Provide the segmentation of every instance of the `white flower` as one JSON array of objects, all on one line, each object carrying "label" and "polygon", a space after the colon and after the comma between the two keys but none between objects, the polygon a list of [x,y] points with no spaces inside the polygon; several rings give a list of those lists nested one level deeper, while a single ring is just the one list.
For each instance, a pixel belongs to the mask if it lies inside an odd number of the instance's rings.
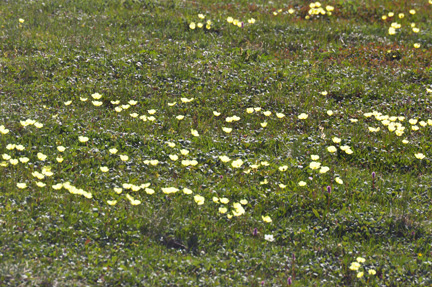
[{"label": "white flower", "polygon": [[267,241],[272,242],[274,241],[274,236],[272,235],[266,234],[264,239]]}]

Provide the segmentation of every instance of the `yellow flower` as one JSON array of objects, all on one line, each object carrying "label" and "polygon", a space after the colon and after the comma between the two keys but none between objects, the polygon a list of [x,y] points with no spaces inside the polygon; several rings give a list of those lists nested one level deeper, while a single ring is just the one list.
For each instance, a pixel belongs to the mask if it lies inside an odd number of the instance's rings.
[{"label": "yellow flower", "polygon": [[362,266],[357,262],[352,262],[349,268],[351,270],[356,271]]},{"label": "yellow flower", "polygon": [[113,206],[117,204],[117,200],[107,200],[107,204]]},{"label": "yellow flower", "polygon": [[359,278],[363,277],[364,273],[365,272],[360,272],[357,274],[357,278]]},{"label": "yellow flower", "polygon": [[405,14],[404,16],[404,13],[399,13],[398,16],[400,19],[404,18]]},{"label": "yellow flower", "polygon": [[290,8],[288,11],[289,14],[292,14],[296,11],[294,9]]},{"label": "yellow flower", "polygon": [[216,111],[213,111],[214,116],[218,117],[218,115],[219,117],[221,113]]},{"label": "yellow flower", "polygon": [[191,134],[196,137],[199,137],[199,134],[197,130],[191,129]]},{"label": "yellow flower", "polygon": [[94,106],[98,106],[97,107],[102,105],[104,103],[100,101],[92,101],[92,103]]},{"label": "yellow flower", "polygon": [[308,115],[304,113],[301,113],[298,117],[298,119],[302,119],[301,120],[309,118],[308,117]]},{"label": "yellow flower", "polygon": [[269,116],[273,113],[270,111],[266,111],[262,113],[264,114],[264,115],[268,117]]},{"label": "yellow flower", "polygon": [[23,157],[19,158],[19,161],[22,163],[27,163],[29,160],[30,159],[26,157]]},{"label": "yellow flower", "polygon": [[403,140],[402,141],[403,144],[408,144],[409,142],[409,141],[405,139]]},{"label": "yellow flower", "polygon": [[280,165],[279,170],[283,172],[284,170],[285,172],[288,168],[288,166],[284,165],[286,166],[281,166]]},{"label": "yellow flower", "polygon": [[9,129],[6,129],[4,125],[0,125],[0,132],[1,134],[5,134],[9,133]]},{"label": "yellow flower", "polygon": [[103,167],[100,167],[100,170],[105,173],[106,172],[110,171],[109,170],[109,168],[105,166],[101,166]]},{"label": "yellow flower", "polygon": [[256,20],[253,18],[252,18],[248,20],[249,25],[250,24],[254,24]]},{"label": "yellow flower", "polygon": [[335,146],[330,146],[326,148],[328,149],[327,150],[331,153],[335,153],[337,150]]},{"label": "yellow flower", "polygon": [[412,27],[412,31],[415,33],[417,33],[421,30],[420,29],[415,27],[413,29]]},{"label": "yellow flower", "polygon": [[147,119],[150,121],[154,121],[157,119],[153,116],[149,116]]},{"label": "yellow flower", "polygon": [[179,191],[180,190],[174,187],[169,187],[167,188],[162,188],[162,192],[166,194],[170,194],[175,193]]},{"label": "yellow flower", "polygon": [[332,110],[328,110],[327,113],[330,117],[331,116],[333,115],[333,111]]},{"label": "yellow flower", "polygon": [[261,125],[261,127],[265,128],[266,127],[268,123],[267,122],[263,122],[259,124]]},{"label": "yellow flower", "polygon": [[311,155],[311,159],[314,161],[320,160],[318,159],[321,158],[317,155]]},{"label": "yellow flower", "polygon": [[71,100],[69,101],[64,102],[65,105],[68,106],[73,102]]},{"label": "yellow flower", "polygon": [[373,269],[370,269],[368,272],[369,275],[375,275],[376,273],[377,272]]},{"label": "yellow flower", "polygon": [[147,111],[150,115],[152,115],[156,113],[156,110],[155,109],[152,109]]},{"label": "yellow flower", "polygon": [[233,19],[234,20],[232,17],[228,17],[227,20],[228,23],[233,23]]},{"label": "yellow flower", "polygon": [[84,143],[88,141],[90,139],[87,137],[83,136],[79,136],[78,139],[80,142]]},{"label": "yellow flower", "polygon": [[389,35],[395,35],[396,33],[396,32],[395,28],[391,27],[390,27],[388,31]]},{"label": "yellow flower", "polygon": [[194,99],[195,98],[190,98],[190,99],[184,97],[180,99],[182,100],[181,101],[184,103],[187,103],[193,101]]},{"label": "yellow flower", "polygon": [[137,118],[139,114],[135,113],[133,113],[129,115],[133,118]]},{"label": "yellow flower", "polygon": [[422,153],[416,153],[415,156],[417,159],[424,159],[425,157],[426,156]]},{"label": "yellow flower", "polygon": [[115,111],[118,113],[119,113],[123,110],[120,106],[116,106],[118,107],[115,107]]},{"label": "yellow flower", "polygon": [[184,119],[184,115],[179,115],[175,117],[177,118],[175,119],[179,120],[183,120]]},{"label": "yellow flower", "polygon": [[193,22],[191,22],[189,26],[190,29],[194,30],[196,28],[196,24]]},{"label": "yellow flower", "polygon": [[172,106],[176,105],[176,102],[171,102],[173,103],[168,103],[168,106]]},{"label": "yellow flower", "polygon": [[341,141],[341,139],[337,137],[333,137],[332,140],[334,143],[340,143]]},{"label": "yellow flower", "polygon": [[3,154],[2,157],[4,160],[10,160],[11,158],[12,157],[7,154]]},{"label": "yellow flower", "polygon": [[111,101],[111,104],[116,105],[120,104],[120,101],[118,100],[116,101]]},{"label": "yellow flower", "polygon": [[126,105],[122,105],[121,108],[125,110],[129,109],[130,107],[130,105],[128,104],[124,104]]},{"label": "yellow flower", "polygon": [[198,16],[200,19],[204,19],[205,17],[206,16],[202,14],[198,14]]},{"label": "yellow flower", "polygon": [[238,159],[232,162],[232,167],[236,168],[240,168],[243,164],[243,161],[240,159]]},{"label": "yellow flower", "polygon": [[219,201],[220,199],[220,203],[224,204],[228,204],[229,203],[229,199],[227,198],[220,198]]},{"label": "yellow flower", "polygon": [[38,152],[40,153],[37,153],[37,156],[39,160],[44,161],[46,160],[47,156],[42,153]]},{"label": "yellow flower", "polygon": [[194,197],[194,201],[199,205],[203,205],[205,200],[205,198],[203,196],[199,195],[195,195]]},{"label": "yellow flower", "polygon": [[368,130],[371,132],[378,132],[380,129],[380,127],[375,128],[371,127],[368,127]]},{"label": "yellow flower", "polygon": [[188,195],[193,193],[193,191],[192,190],[187,188],[183,188],[183,193]]},{"label": "yellow flower", "polygon": [[25,183],[17,183],[17,187],[20,189],[25,189],[27,186],[27,184]]},{"label": "yellow flower", "polygon": [[227,208],[225,207],[219,207],[218,211],[219,209],[219,213],[224,214],[227,212]]},{"label": "yellow flower", "polygon": [[325,166],[322,166],[319,171],[319,173],[325,173],[329,171],[330,170],[329,167]]},{"label": "yellow flower", "polygon": [[387,15],[383,15],[381,18],[383,19],[381,20],[386,20],[387,19]]},{"label": "yellow flower", "polygon": [[115,148],[111,148],[113,149],[109,149],[109,151],[111,154],[115,154],[119,151]]},{"label": "yellow flower", "polygon": [[62,183],[58,183],[58,184],[52,186],[53,189],[56,190],[60,190],[63,186],[63,184]]},{"label": "yellow flower", "polygon": [[261,111],[261,107],[256,107],[253,109],[257,112]]},{"label": "yellow flower", "polygon": [[45,183],[41,182],[36,182],[36,185],[39,187],[44,187],[47,185]]},{"label": "yellow flower", "polygon": [[145,188],[145,192],[150,195],[155,193],[155,191],[154,190],[149,188]]},{"label": "yellow flower", "polygon": [[37,128],[42,128],[44,125],[41,123],[37,122],[33,125]]},{"label": "yellow flower", "polygon": [[271,223],[272,221],[273,220],[269,217],[271,216],[262,216],[263,221],[267,223]]},{"label": "yellow flower", "polygon": [[334,11],[334,7],[329,5],[327,5],[326,8],[326,10],[330,12]]},{"label": "yellow flower", "polygon": [[337,177],[335,179],[336,183],[341,184],[343,184],[343,180],[341,178]]},{"label": "yellow flower", "polygon": [[366,261],[365,258],[359,257],[358,258],[357,256],[356,261],[360,263],[364,263]]},{"label": "yellow flower", "polygon": [[393,17],[394,15],[394,13],[393,12],[389,12],[388,15],[388,17]]},{"label": "yellow flower", "polygon": [[279,118],[281,118],[285,117],[285,114],[281,113],[276,113],[276,116]]},{"label": "yellow flower", "polygon": [[24,19],[20,18],[19,19],[19,23],[24,23],[26,21]]},{"label": "yellow flower", "polygon": [[197,22],[197,27],[200,28],[204,27],[203,26],[203,23],[199,22],[198,24]]},{"label": "yellow flower", "polygon": [[279,186],[282,190],[283,189],[287,187],[287,186],[281,183],[280,182]]},{"label": "yellow flower", "polygon": [[416,10],[412,9],[408,11],[410,12],[409,13],[413,15],[416,14]]},{"label": "yellow flower", "polygon": [[130,158],[126,155],[120,155],[120,159],[123,161],[126,161]]},{"label": "yellow flower", "polygon": [[414,46],[414,48],[420,48],[420,44],[418,43],[416,43],[412,46]]},{"label": "yellow flower", "polygon": [[219,159],[223,162],[229,162],[231,159],[227,156],[219,156]]},{"label": "yellow flower", "polygon": [[310,168],[314,170],[320,168],[321,164],[321,163],[313,161],[312,161],[309,166],[310,166]]},{"label": "yellow flower", "polygon": [[122,188],[115,187],[114,190],[117,194],[121,194],[123,190]]},{"label": "yellow flower", "polygon": [[60,156],[58,156],[57,158],[56,156],[56,161],[60,163],[63,162],[64,159]]},{"label": "yellow flower", "polygon": [[266,161],[262,161],[260,164],[263,166],[269,166],[270,164]]},{"label": "yellow flower", "polygon": [[353,153],[352,149],[349,148],[345,150],[345,153],[348,154],[352,154]]},{"label": "yellow flower", "polygon": [[240,200],[240,204],[245,205],[249,202],[245,199],[241,199],[243,200]]},{"label": "yellow flower", "polygon": [[10,159],[9,162],[13,165],[17,165],[19,161],[16,159]]},{"label": "yellow flower", "polygon": [[174,161],[178,160],[178,156],[176,155],[169,155],[169,158],[173,161]]},{"label": "yellow flower", "polygon": [[420,130],[418,129],[420,128],[416,125],[414,125],[410,128],[414,131]]},{"label": "yellow flower", "polygon": [[63,152],[67,149],[63,146],[57,146],[57,150],[60,152]]},{"label": "yellow flower", "polygon": [[307,185],[307,183],[303,181],[301,181],[297,184],[300,186],[302,186],[302,187]]},{"label": "yellow flower", "polygon": [[180,152],[183,156],[184,154],[184,156],[189,154],[189,151],[185,149],[181,149]]},{"label": "yellow flower", "polygon": [[222,130],[227,133],[230,133],[232,130],[232,128],[224,127],[222,127]]},{"label": "yellow flower", "polygon": [[102,95],[98,93],[95,93],[91,95],[93,99],[97,100],[101,99]]},{"label": "yellow flower", "polygon": [[14,144],[8,144],[6,147],[6,149],[11,150],[15,149],[16,145]]}]

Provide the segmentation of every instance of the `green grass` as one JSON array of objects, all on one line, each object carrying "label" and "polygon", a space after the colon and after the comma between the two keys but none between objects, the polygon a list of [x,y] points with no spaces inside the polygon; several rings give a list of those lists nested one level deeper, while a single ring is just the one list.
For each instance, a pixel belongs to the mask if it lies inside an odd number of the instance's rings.
[{"label": "green grass", "polygon": [[[336,7],[332,15],[308,18],[309,1],[233,1],[53,0],[49,1],[4,1],[0,3],[0,124],[10,131],[0,136],[0,286],[286,286],[290,276],[294,286],[429,286],[432,282],[431,175],[431,117],[432,59],[432,6],[426,1],[335,1],[322,4]],[[379,114],[406,118],[398,123],[406,129],[400,137],[390,130]],[[148,182],[155,193],[125,189],[119,194],[113,190],[127,183],[139,186]],[[320,155],[318,161],[330,170],[322,174],[310,168],[311,155]],[[211,29],[189,29],[189,23],[212,20]],[[246,199],[243,215],[233,216],[234,204]],[[403,24],[395,36],[387,33],[392,21]],[[358,257],[366,258],[358,271],[348,269]],[[229,16],[244,22],[243,29],[226,22]],[[29,118],[43,124],[42,128],[20,124]],[[44,167],[51,167],[52,175],[37,180]],[[102,95],[100,107],[92,104],[94,92]],[[139,119],[155,108],[154,121]],[[114,110],[132,100],[138,103],[118,112]],[[52,186],[68,182],[76,188],[57,189]],[[174,194],[162,193],[167,186],[180,189]],[[205,197],[203,206],[194,202],[195,194]],[[214,203],[213,197],[230,199],[228,204]],[[181,160],[196,160],[197,165],[185,167]],[[410,119],[419,119],[417,131],[412,130]],[[354,151],[350,155],[339,148],[346,144]],[[393,19],[381,20],[382,15],[395,12]],[[242,159],[241,168],[232,167],[232,161]],[[25,150],[10,149],[10,144],[23,145]],[[226,117],[239,116],[240,121],[226,122]],[[331,144],[337,147],[335,155],[326,150]],[[419,33],[412,32],[411,22],[421,29]],[[247,108],[260,108],[260,112],[246,113]],[[39,152],[48,156],[43,162],[36,156]],[[134,206],[126,194],[141,202]],[[89,137],[88,143],[79,142],[79,136]],[[219,157],[227,156],[232,160],[224,164]],[[303,112],[309,116],[304,121],[297,117]],[[263,222],[262,216],[270,216],[272,223]],[[368,127],[380,127],[379,132],[370,132]],[[219,207],[227,207],[227,213],[221,215]],[[426,156],[421,160],[414,157],[418,152]],[[192,190],[193,194],[183,194],[184,187]],[[198,130],[199,137],[192,136],[191,129]],[[339,137],[342,143],[333,143],[332,137]],[[224,133],[223,127],[233,128],[231,133]],[[27,163],[12,160],[28,157]],[[181,149],[188,149],[189,155],[181,155]],[[17,183],[27,183],[24,189],[18,188]],[[109,172],[101,172],[101,166],[109,167]],[[194,98],[187,104],[181,98]],[[125,162],[118,155],[129,155]],[[274,242],[264,239],[272,234]],[[168,156],[179,155],[175,162]],[[247,23],[253,16],[257,23]],[[250,166],[265,162],[256,169]],[[67,147],[60,153],[57,146]]]}]

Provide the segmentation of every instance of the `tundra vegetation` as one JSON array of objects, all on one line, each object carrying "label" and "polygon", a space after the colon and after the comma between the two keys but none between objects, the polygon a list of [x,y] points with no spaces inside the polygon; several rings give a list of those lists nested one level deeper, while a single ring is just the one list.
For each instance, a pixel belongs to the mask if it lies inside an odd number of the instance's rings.
[{"label": "tundra vegetation", "polygon": [[400,1],[379,0],[310,2],[297,0],[269,1],[32,0],[0,1],[0,286],[428,286],[432,284],[431,182],[432,0]]}]

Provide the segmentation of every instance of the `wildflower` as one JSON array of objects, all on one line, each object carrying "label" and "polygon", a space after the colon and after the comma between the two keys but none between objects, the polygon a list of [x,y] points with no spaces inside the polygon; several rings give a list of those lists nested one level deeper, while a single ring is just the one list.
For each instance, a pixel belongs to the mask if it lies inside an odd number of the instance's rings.
[{"label": "wildflower", "polygon": [[126,161],[130,158],[126,155],[120,155],[120,159],[123,161]]},{"label": "wildflower", "polygon": [[365,272],[360,272],[357,274],[357,278],[359,278],[363,277],[364,273]]},{"label": "wildflower", "polygon": [[194,201],[199,205],[203,205],[205,200],[205,198],[203,196],[199,195],[195,195],[194,197]]},{"label": "wildflower", "polygon": [[284,165],[286,166],[280,166],[278,169],[283,172],[284,170],[285,172],[288,168],[288,166]]},{"label": "wildflower", "polygon": [[176,102],[171,102],[173,103],[168,103],[168,107],[169,105],[170,107],[176,105]]},{"label": "wildflower", "polygon": [[111,154],[115,154],[119,151],[115,148],[111,148],[113,149],[109,149],[109,151]]},{"label": "wildflower", "polygon": [[223,162],[229,162],[231,159],[227,156],[219,156],[219,159]]},{"label": "wildflower", "polygon": [[184,154],[184,156],[189,154],[189,151],[185,149],[181,149],[180,152],[183,156]]},{"label": "wildflower", "polygon": [[399,13],[398,16],[400,19],[404,18],[405,17],[404,13]]},{"label": "wildflower", "polygon": [[412,27],[412,31],[415,33],[417,33],[421,30],[420,29],[415,27],[413,29]]},{"label": "wildflower", "polygon": [[121,194],[123,190],[122,188],[115,187],[114,190],[117,194]]},{"label": "wildflower", "polygon": [[332,140],[334,143],[340,143],[341,141],[341,139],[337,137],[333,137]]},{"label": "wildflower", "polygon": [[296,11],[294,9],[290,8],[288,11],[289,14],[292,14]]},{"label": "wildflower", "polygon": [[274,240],[274,236],[272,235],[268,235],[266,234],[264,238],[266,241],[273,242]]},{"label": "wildflower", "polygon": [[424,159],[425,157],[426,156],[422,153],[416,153],[415,156],[417,159]]},{"label": "wildflower", "polygon": [[297,184],[300,186],[305,186],[308,184],[306,182],[302,181],[301,181]]},{"label": "wildflower", "polygon": [[222,130],[227,133],[230,133],[232,130],[232,128],[224,127],[223,126]]},{"label": "wildflower", "polygon": [[268,117],[269,116],[273,113],[270,111],[266,111],[262,113],[264,114],[264,115]]},{"label": "wildflower", "polygon": [[167,188],[162,188],[162,192],[166,194],[168,194],[175,193],[179,191],[180,190],[174,187],[169,187]]},{"label": "wildflower", "polygon": [[330,170],[329,167],[326,166],[322,166],[319,171],[319,173],[326,173]]},{"label": "wildflower", "polygon": [[343,180],[341,178],[337,177],[335,179],[336,183],[341,184],[343,184]]},{"label": "wildflower", "polygon": [[245,205],[249,202],[245,199],[241,199],[243,200],[240,200],[240,204]]},{"label": "wildflower", "polygon": [[117,200],[107,200],[107,204],[113,206],[117,204]]},{"label": "wildflower", "polygon": [[19,23],[21,23],[21,24],[25,22],[25,20],[21,18],[19,18]]},{"label": "wildflower", "polygon": [[110,171],[109,170],[109,168],[105,166],[101,166],[103,167],[100,167],[100,170],[105,173],[106,172]]},{"label": "wildflower", "polygon": [[91,95],[93,99],[98,100],[103,96],[98,93],[95,93]]},{"label": "wildflower", "polygon": [[196,137],[199,137],[199,134],[197,130],[191,129],[191,134]]},{"label": "wildflower", "polygon": [[220,203],[224,204],[228,204],[229,203],[229,199],[227,198],[221,198],[219,199]]},{"label": "wildflower", "polygon": [[183,120],[184,119],[184,115],[179,115],[175,117],[177,118],[175,119],[179,120]]},{"label": "wildflower", "polygon": [[204,19],[205,17],[206,16],[202,14],[198,14],[198,16],[200,19]]},{"label": "wildflower", "polygon": [[84,143],[88,141],[90,139],[87,137],[83,136],[79,136],[78,139],[80,142]]},{"label": "wildflower", "polygon": [[17,183],[17,187],[20,189],[25,189],[27,186],[27,184],[25,183]]},{"label": "wildflower", "polygon": [[30,159],[26,157],[23,157],[19,158],[19,161],[22,163],[27,163],[29,160]]},{"label": "wildflower", "polygon": [[196,24],[193,22],[191,22],[189,26],[189,28],[193,30],[194,29],[196,28]]},{"label": "wildflower", "polygon": [[220,212],[218,213],[225,214],[227,212],[227,208],[225,207],[219,207],[218,211]]},{"label": "wildflower", "polygon": [[200,28],[204,27],[203,26],[203,23],[199,22],[198,24],[197,22],[197,27]]},{"label": "wildflower", "polygon": [[269,217],[271,216],[262,216],[263,221],[267,223],[271,223],[272,221],[273,220]]},{"label": "wildflower", "polygon": [[261,127],[265,128],[266,127],[268,123],[267,122],[263,122],[259,124],[261,125]]},{"label": "wildflower", "polygon": [[39,160],[44,161],[46,160],[47,156],[42,153],[38,152],[40,153],[37,153],[37,156]]},{"label": "wildflower", "polygon": [[333,115],[333,111],[332,110],[328,110],[327,113],[330,117],[331,116]]},{"label": "wildflower", "polygon": [[276,113],[276,116],[279,118],[281,118],[285,117],[285,114],[281,113]]},{"label": "wildflower", "polygon": [[169,158],[173,161],[177,161],[178,160],[178,156],[176,155],[169,155]]},{"label": "wildflower", "polygon": [[368,272],[369,275],[375,275],[376,274],[376,270],[372,269],[371,268]]},{"label": "wildflower", "polygon": [[243,164],[243,161],[241,159],[237,159],[239,160],[236,160],[232,162],[232,167],[236,168],[240,168]]},{"label": "wildflower", "polygon": [[327,150],[331,153],[335,153],[337,150],[335,146],[330,146],[326,148],[328,149]]},{"label": "wildflower", "polygon": [[413,15],[416,14],[416,10],[412,9],[408,11],[410,12],[409,13]]},{"label": "wildflower", "polygon": [[252,108],[248,108],[247,107],[246,112],[250,114],[254,112],[254,109]]},{"label": "wildflower", "polygon": [[366,261],[365,258],[359,257],[358,258],[357,256],[356,261],[360,263],[364,263]]},{"label": "wildflower", "polygon": [[418,43],[416,43],[412,46],[414,46],[414,48],[420,48],[420,44]]},{"label": "wildflower", "polygon": [[311,159],[315,161],[318,160],[319,160],[319,156],[317,155],[311,155]]},{"label": "wildflower", "polygon": [[352,262],[349,268],[351,270],[356,271],[362,266],[357,262]]},{"label": "wildflower", "polygon": [[321,163],[314,161],[312,161],[309,166],[310,166],[310,168],[314,170],[320,168],[321,164]]},{"label": "wildflower", "polygon": [[298,117],[298,119],[302,119],[301,120],[309,118],[308,117],[308,115],[304,113],[301,113]]},{"label": "wildflower", "polygon": [[248,20],[249,25],[250,24],[253,24],[257,21],[253,18],[252,18]]},{"label": "wildflower", "polygon": [[221,113],[216,111],[213,111],[213,115],[217,117],[220,116]]}]

